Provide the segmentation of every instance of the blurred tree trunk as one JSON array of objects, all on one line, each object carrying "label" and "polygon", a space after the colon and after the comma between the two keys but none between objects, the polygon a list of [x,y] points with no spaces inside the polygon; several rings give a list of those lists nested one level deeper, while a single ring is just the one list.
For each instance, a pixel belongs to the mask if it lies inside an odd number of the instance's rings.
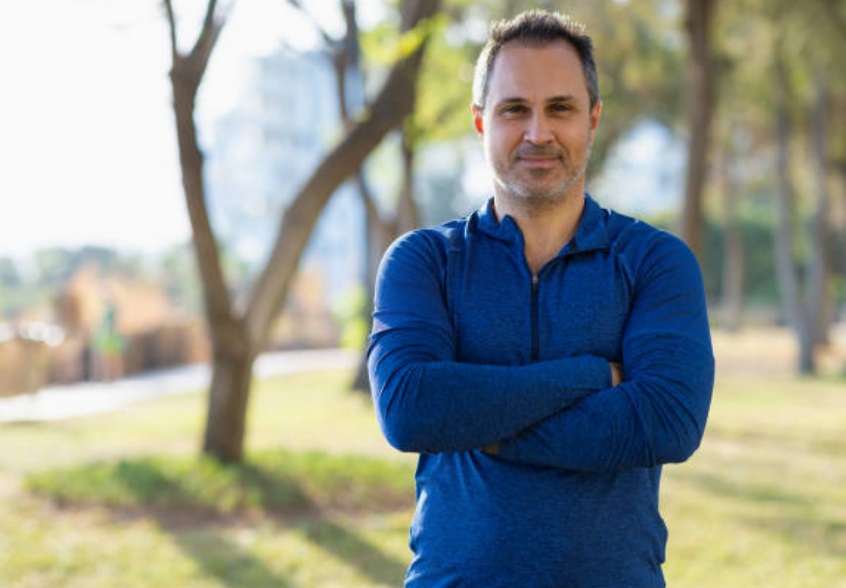
[{"label": "blurred tree trunk", "polygon": [[[414,197],[414,189],[416,146],[415,132],[412,128],[412,122],[407,119],[402,131],[401,144],[402,175],[397,202],[392,217],[384,218],[380,213],[371,196],[365,203],[367,214],[368,234],[367,245],[370,261],[368,265],[369,274],[366,281],[366,317],[368,325],[372,325],[372,303],[379,263],[382,256],[392,242],[402,234],[420,226],[420,213]],[[351,386],[354,391],[369,392],[369,377],[365,345]]]},{"label": "blurred tree trunk", "polygon": [[829,160],[828,151],[829,105],[828,88],[824,72],[818,70],[815,74],[814,83],[814,105],[812,109],[811,150],[814,191],[814,215],[812,220],[810,262],[808,284],[809,307],[812,311],[812,337],[815,345],[823,345],[829,343],[829,333],[833,315],[833,303],[829,287],[831,271],[830,257],[828,248],[829,238],[830,196],[828,185]]},{"label": "blurred tree trunk", "polygon": [[714,108],[714,71],[710,38],[714,13],[717,0],[686,0],[686,24],[689,41],[689,64],[687,88],[687,111],[689,140],[684,201],[680,226],[681,236],[701,261],[702,256],[704,219],[703,192],[705,183],[711,121]]},{"label": "blurred tree trunk", "polygon": [[[266,346],[271,327],[285,301],[303,251],[321,211],[339,185],[356,171],[367,156],[411,111],[425,40],[418,44],[395,64],[367,113],[350,128],[337,146],[318,165],[285,211],[268,261],[257,281],[247,306],[241,315],[235,311],[229,295],[220,261],[220,254],[208,216],[203,179],[203,156],[200,149],[193,114],[197,94],[210,57],[226,18],[217,12],[217,1],[209,0],[202,28],[190,53],[184,54],[178,50],[176,24],[171,0],[165,0],[172,52],[171,79],[183,182],[193,233],[193,241],[202,283],[206,316],[213,350],[212,380],[203,446],[204,452],[224,462],[242,461],[247,406],[255,356]],[[440,0],[416,0],[403,4],[403,30],[410,30],[438,12]]]},{"label": "blurred tree trunk", "polygon": [[775,58],[776,108],[777,176],[777,208],[778,222],[776,227],[775,248],[777,276],[784,315],[787,322],[795,331],[799,345],[799,372],[806,374],[814,373],[816,369],[814,354],[814,344],[811,323],[803,303],[799,281],[793,257],[794,246],[793,231],[793,188],[790,176],[790,157],[789,153],[791,129],[789,105],[790,99],[789,83],[784,58],[780,50],[776,50]]},{"label": "blurred tree trunk", "polygon": [[722,292],[722,326],[732,333],[740,329],[742,321],[744,282],[745,254],[742,233],[738,216],[739,188],[733,164],[734,153],[730,146],[732,138],[728,138],[722,152],[720,173],[724,203],[724,250]]}]

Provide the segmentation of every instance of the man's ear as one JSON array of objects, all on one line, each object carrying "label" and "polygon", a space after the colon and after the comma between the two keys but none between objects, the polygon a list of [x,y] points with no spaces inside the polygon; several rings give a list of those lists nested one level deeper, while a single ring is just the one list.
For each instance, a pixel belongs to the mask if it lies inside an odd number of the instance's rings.
[{"label": "man's ear", "polygon": [[481,135],[484,133],[484,129],[483,116],[482,109],[475,104],[471,106],[471,110],[473,118],[474,127],[478,134]]},{"label": "man's ear", "polygon": [[590,116],[590,128],[592,138],[595,133],[599,123],[601,117],[602,105],[601,101],[595,105],[591,111]]}]

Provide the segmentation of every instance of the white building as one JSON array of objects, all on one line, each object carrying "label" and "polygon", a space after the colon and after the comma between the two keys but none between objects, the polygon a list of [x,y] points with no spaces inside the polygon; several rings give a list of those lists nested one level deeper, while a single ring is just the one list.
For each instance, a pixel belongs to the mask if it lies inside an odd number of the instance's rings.
[{"label": "white building", "polygon": [[[232,111],[219,119],[212,132],[206,168],[210,213],[216,232],[232,253],[249,264],[254,271],[264,264],[277,233],[283,210],[339,136],[340,126],[334,75],[328,58],[321,53],[300,53],[284,48],[255,61],[239,100]],[[329,303],[360,282],[364,237],[363,211],[351,186],[345,185],[334,195],[319,221],[301,265],[323,273]]]}]

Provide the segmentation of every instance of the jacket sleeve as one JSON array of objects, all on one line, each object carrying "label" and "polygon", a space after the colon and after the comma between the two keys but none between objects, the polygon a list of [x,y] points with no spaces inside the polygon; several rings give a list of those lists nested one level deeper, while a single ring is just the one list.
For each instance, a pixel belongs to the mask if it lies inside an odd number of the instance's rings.
[{"label": "jacket sleeve", "polygon": [[373,399],[379,423],[388,441],[402,451],[429,453],[471,450],[508,438],[569,406],[575,401],[610,385],[611,377],[608,361],[591,355],[520,366],[506,366],[463,363],[456,360],[456,342],[445,298],[446,251],[439,238],[421,231],[402,237],[385,253],[376,286],[373,328],[368,349],[368,364]]},{"label": "jacket sleeve", "polygon": [[683,243],[668,236],[646,255],[639,272],[633,302],[623,335],[623,384],[587,397],[500,445],[499,457],[517,462],[580,471],[608,471],[631,468],[643,468],[686,460],[698,447],[704,432],[711,399],[714,377],[714,365],[703,285],[697,260]]}]

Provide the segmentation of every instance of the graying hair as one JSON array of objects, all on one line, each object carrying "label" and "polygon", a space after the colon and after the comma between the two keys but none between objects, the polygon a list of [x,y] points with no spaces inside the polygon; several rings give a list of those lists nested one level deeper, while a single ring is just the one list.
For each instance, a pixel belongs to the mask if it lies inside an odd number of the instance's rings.
[{"label": "graying hair", "polygon": [[490,77],[498,54],[505,44],[512,42],[533,46],[543,46],[558,40],[562,40],[570,44],[578,53],[586,81],[591,109],[600,102],[600,98],[597,71],[593,55],[593,43],[584,26],[566,15],[560,13],[540,10],[531,10],[522,13],[511,19],[497,21],[491,27],[489,39],[480,54],[475,69],[473,92],[473,102],[479,109],[484,109],[488,93]]}]

